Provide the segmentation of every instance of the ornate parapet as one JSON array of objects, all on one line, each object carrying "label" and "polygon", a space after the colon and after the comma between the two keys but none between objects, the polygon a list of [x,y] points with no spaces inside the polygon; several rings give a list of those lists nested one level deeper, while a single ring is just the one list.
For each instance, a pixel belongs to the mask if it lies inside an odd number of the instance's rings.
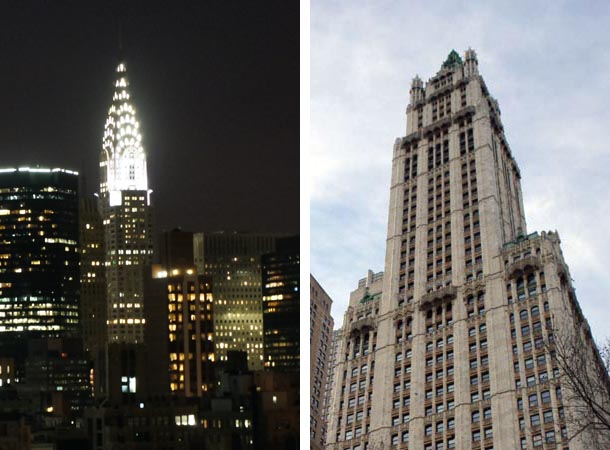
[{"label": "ornate parapet", "polygon": [[470,295],[476,295],[480,292],[485,290],[485,280],[478,278],[468,282],[464,286],[463,293],[463,297],[465,298]]},{"label": "ornate parapet", "polygon": [[421,134],[419,131],[415,131],[415,132],[408,135],[402,139],[401,148],[403,148],[410,144],[414,142],[416,142],[421,138]]},{"label": "ornate parapet", "polygon": [[434,304],[444,303],[453,299],[457,297],[457,287],[450,285],[438,289],[428,293],[423,296],[420,301],[420,309],[424,309]]},{"label": "ornate parapet", "polygon": [[474,106],[467,106],[454,113],[452,117],[454,121],[474,115],[476,110]]},{"label": "ornate parapet", "polygon": [[445,127],[449,127],[450,126],[452,122],[452,118],[449,116],[444,117],[444,118],[437,120],[431,124],[423,128],[422,133],[424,135],[428,134],[426,133],[434,132],[435,130],[439,130]]},{"label": "ornate parapet", "polygon": [[350,327],[350,334],[364,333],[365,331],[375,329],[375,323],[374,318],[369,316],[370,317],[365,317],[357,320],[352,323]]},{"label": "ornate parapet", "polygon": [[507,267],[508,277],[511,278],[515,277],[528,271],[533,271],[538,270],[542,268],[542,263],[539,256],[534,255],[530,255],[517,260],[512,263]]}]

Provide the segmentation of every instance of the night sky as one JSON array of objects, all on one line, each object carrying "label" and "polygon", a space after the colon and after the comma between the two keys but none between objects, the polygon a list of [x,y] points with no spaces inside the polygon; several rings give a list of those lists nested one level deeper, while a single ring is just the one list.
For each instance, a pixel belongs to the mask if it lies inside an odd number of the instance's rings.
[{"label": "night sky", "polygon": [[249,2],[215,1],[165,2],[166,8],[151,2],[83,2],[37,2],[5,1],[0,6],[0,167],[31,165],[72,168],[84,175],[89,193],[97,192],[99,182],[98,165],[105,119],[111,102],[115,69],[119,59],[118,32],[120,27],[131,95],[141,126],[158,231],[179,227],[192,231],[228,230],[297,233],[299,229],[299,2],[281,1]]}]

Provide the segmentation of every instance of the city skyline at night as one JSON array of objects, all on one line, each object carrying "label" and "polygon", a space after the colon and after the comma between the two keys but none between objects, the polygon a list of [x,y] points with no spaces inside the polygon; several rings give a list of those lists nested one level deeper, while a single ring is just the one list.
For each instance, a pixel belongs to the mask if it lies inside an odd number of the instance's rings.
[{"label": "city skyline at night", "polygon": [[[295,448],[299,433],[299,373],[278,367],[273,370],[263,367],[263,256],[276,251],[276,238],[291,236],[298,244],[299,222],[299,6],[276,2],[259,5],[136,2],[108,2],[73,5],[38,3],[0,6],[0,49],[5,69],[0,76],[0,201],[2,241],[0,305],[0,444],[21,450],[36,448],[106,450],[141,448],[246,450]],[[290,281],[291,295],[272,295],[277,309],[298,297],[298,279]],[[298,336],[298,314],[289,330],[272,331],[277,342]]]},{"label": "city skyline at night", "polygon": [[[50,5],[2,9],[0,45],[6,67],[12,68],[0,75],[0,95],[6,108],[0,114],[0,166],[61,166],[80,172],[86,192],[95,193],[99,184],[97,164],[108,101],[114,91],[112,70],[119,64],[119,27],[122,31],[122,56],[128,67],[133,97],[137,99],[143,145],[147,151],[149,184],[154,187],[158,231],[179,227],[194,230],[234,230],[296,233],[299,228],[299,117],[296,89],[299,77],[298,50],[298,25],[298,7],[277,2],[264,8],[246,5],[203,5],[181,2],[169,9],[152,3],[135,2],[118,7],[111,2],[82,8]],[[187,200],[195,192],[200,193],[197,206]]]}]

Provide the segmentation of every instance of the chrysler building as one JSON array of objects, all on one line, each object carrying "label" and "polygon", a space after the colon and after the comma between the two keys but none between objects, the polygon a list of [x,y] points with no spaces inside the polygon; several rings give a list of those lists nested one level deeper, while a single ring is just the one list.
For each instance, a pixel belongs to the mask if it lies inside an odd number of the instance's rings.
[{"label": "chrysler building", "polygon": [[125,63],[121,62],[116,68],[113,97],[105,125],[100,163],[100,188],[99,199],[104,231],[107,305],[108,342],[142,343],[144,334],[143,281],[144,267],[151,263],[153,248],[151,194],[148,184],[146,157],[135,109],[131,98]]}]

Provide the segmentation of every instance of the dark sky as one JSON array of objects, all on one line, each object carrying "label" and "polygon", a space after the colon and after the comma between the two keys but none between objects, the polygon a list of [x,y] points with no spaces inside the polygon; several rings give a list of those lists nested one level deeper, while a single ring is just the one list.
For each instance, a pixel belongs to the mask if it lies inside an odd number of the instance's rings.
[{"label": "dark sky", "polygon": [[163,6],[153,2],[124,1],[120,2],[6,1],[0,4],[0,167],[25,165],[58,166],[75,169],[85,175],[89,192],[97,191],[99,157],[104,124],[112,96],[114,72],[119,57],[117,29],[122,22],[124,52],[132,97],[137,111],[148,159],[149,183],[153,193],[159,231],[179,226],[192,231],[227,229],[297,233],[299,228],[299,2],[285,1],[166,1]]}]

